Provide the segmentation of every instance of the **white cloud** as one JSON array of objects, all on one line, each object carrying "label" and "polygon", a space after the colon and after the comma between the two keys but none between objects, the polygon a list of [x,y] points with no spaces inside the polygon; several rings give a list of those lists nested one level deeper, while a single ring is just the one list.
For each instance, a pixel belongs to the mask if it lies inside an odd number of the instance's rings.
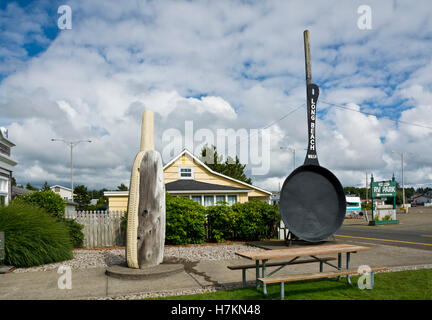
[{"label": "white cloud", "polygon": [[[219,128],[262,128],[282,118],[271,127],[271,166],[268,175],[252,177],[257,184],[275,190],[278,181],[288,175],[292,166],[292,153],[279,147],[292,146],[296,148],[298,166],[304,159],[307,136],[306,108],[301,108],[284,118],[289,112],[305,103],[303,39],[302,33],[307,27],[311,32],[311,43],[313,80],[322,88],[317,110],[328,110],[317,122],[318,154],[321,164],[335,172],[344,184],[361,184],[366,170],[376,172],[378,176],[388,177],[400,167],[391,150],[406,150],[417,155],[407,165],[407,174],[413,176],[412,182],[430,183],[431,158],[429,129],[393,123],[390,118],[427,125],[431,123],[431,63],[428,54],[431,50],[429,19],[431,8],[427,0],[417,6],[393,5],[393,1],[372,1],[373,30],[363,32],[357,28],[357,8],[362,2],[313,2],[306,10],[302,1],[273,1],[269,2],[213,1],[198,2],[166,1],[161,2],[109,1],[99,1],[70,1],[73,14],[73,29],[62,31],[45,52],[29,60],[0,83],[1,123],[9,128],[11,140],[17,142],[13,153],[20,163],[15,173],[19,182],[43,182],[48,177],[56,181],[67,181],[69,164],[67,146],[51,143],[50,138],[91,139],[93,143],[80,145],[76,149],[76,181],[92,186],[112,188],[128,181],[133,159],[139,147],[141,113],[146,107],[156,112],[155,140],[157,148],[162,151],[162,132],[173,127],[183,132],[185,120],[194,120],[194,129],[207,128],[215,132]],[[33,37],[29,29],[41,27],[23,25],[19,30],[11,29],[15,45]],[[321,101],[346,105],[353,109],[371,111],[380,118],[330,107]],[[1,52],[12,59],[24,59],[27,53],[17,51],[17,56],[10,55],[9,47]],[[0,71],[8,69],[7,62],[0,61]],[[41,13],[39,24],[49,19]]]}]

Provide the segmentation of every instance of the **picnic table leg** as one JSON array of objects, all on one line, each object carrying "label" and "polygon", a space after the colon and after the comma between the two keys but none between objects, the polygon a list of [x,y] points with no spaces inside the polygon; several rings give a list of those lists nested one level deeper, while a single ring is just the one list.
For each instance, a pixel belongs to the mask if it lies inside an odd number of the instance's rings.
[{"label": "picnic table leg", "polygon": [[[350,267],[350,252],[347,252],[346,255],[346,269],[348,270]],[[347,280],[348,284],[352,285],[350,277],[350,275],[347,275]]]},{"label": "picnic table leg", "polygon": [[[338,253],[338,270],[341,270],[342,268],[342,253]],[[339,276],[338,279],[339,280],[342,278]]]},{"label": "picnic table leg", "polygon": [[246,270],[244,267],[242,270],[242,286],[245,287],[246,285]]},{"label": "picnic table leg", "polygon": [[[263,260],[262,263],[262,277],[265,278],[266,274],[266,264],[267,260]],[[266,296],[267,292],[266,287],[266,283],[263,283],[263,292]]]},{"label": "picnic table leg", "polygon": [[284,300],[284,282],[281,282],[280,285],[280,294],[281,300]]},{"label": "picnic table leg", "polygon": [[259,289],[260,285],[258,280],[259,276],[259,260],[256,260],[256,286],[257,290]]}]

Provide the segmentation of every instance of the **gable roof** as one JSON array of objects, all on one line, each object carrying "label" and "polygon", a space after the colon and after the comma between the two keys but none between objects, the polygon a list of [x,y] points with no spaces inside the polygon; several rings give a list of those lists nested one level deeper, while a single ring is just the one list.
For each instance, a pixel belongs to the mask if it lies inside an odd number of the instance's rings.
[{"label": "gable roof", "polygon": [[238,191],[248,192],[252,190],[246,189],[235,187],[215,184],[207,183],[190,179],[180,179],[175,181],[167,183],[166,185],[166,191],[187,191],[216,192]]},{"label": "gable roof", "polygon": [[72,189],[70,189],[70,188],[59,185],[54,185],[49,188],[52,189],[56,187],[58,187],[68,191],[72,191]]},{"label": "gable roof", "polygon": [[252,185],[239,180],[233,178],[222,174],[215,171],[210,168],[197,157],[185,148],[185,149],[170,161],[163,167],[163,171],[164,170],[176,161],[183,155],[186,154],[193,158],[192,159],[211,173],[213,174],[238,183],[250,189],[250,188],[258,190],[269,195],[272,195],[272,193],[268,191]]}]

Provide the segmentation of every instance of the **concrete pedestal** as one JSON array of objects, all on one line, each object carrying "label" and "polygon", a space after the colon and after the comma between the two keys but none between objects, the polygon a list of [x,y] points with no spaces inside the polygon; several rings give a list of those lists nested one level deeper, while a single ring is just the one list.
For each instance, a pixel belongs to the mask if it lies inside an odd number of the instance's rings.
[{"label": "concrete pedestal", "polygon": [[184,264],[172,264],[164,263],[151,267],[147,267],[142,269],[128,268],[125,262],[124,264],[112,266],[107,268],[105,274],[109,276],[114,277],[119,279],[132,280],[158,279],[170,275],[184,271]]}]

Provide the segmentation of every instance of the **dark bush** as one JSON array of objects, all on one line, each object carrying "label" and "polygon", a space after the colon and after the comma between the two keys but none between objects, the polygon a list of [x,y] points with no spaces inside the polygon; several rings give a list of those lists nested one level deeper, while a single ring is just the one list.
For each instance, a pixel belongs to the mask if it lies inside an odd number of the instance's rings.
[{"label": "dark bush", "polygon": [[20,202],[22,201],[31,204],[36,205],[46,210],[50,214],[56,217],[60,217],[64,215],[65,209],[65,201],[61,197],[61,196],[57,194],[50,190],[44,191],[38,191],[28,194],[19,196],[11,202]]},{"label": "dark bush", "polygon": [[127,212],[125,212],[125,213],[122,217],[121,215],[120,222],[120,229],[121,233],[126,234],[127,224]]},{"label": "dark bush", "polygon": [[237,240],[247,241],[254,240],[258,240],[266,238],[272,238],[276,235],[277,225],[280,219],[279,211],[277,206],[271,205],[264,201],[253,199],[248,202],[242,203],[237,203],[232,206],[234,213],[234,219],[233,223],[234,227],[234,238]]},{"label": "dark bush", "polygon": [[211,206],[206,208],[207,219],[208,225],[208,240],[212,242],[222,242],[233,238],[234,230],[233,231],[234,212],[232,208],[227,203],[223,203],[215,206]]},{"label": "dark bush", "polygon": [[18,267],[29,267],[72,259],[73,257],[73,249],[68,230],[64,223],[53,217],[40,207],[21,202],[13,202],[9,206],[0,208],[0,230],[5,232],[5,264],[12,265]]},{"label": "dark bush", "polygon": [[205,208],[201,205],[185,197],[174,197],[169,194],[166,194],[166,237],[165,244],[178,244],[201,243],[205,242],[205,230],[204,226],[205,220]]},{"label": "dark bush", "polygon": [[84,236],[82,230],[84,226],[78,223],[73,219],[64,219],[62,218],[58,220],[63,223],[67,228],[68,229],[70,238],[72,242],[73,247],[76,248],[80,248],[83,246]]}]

